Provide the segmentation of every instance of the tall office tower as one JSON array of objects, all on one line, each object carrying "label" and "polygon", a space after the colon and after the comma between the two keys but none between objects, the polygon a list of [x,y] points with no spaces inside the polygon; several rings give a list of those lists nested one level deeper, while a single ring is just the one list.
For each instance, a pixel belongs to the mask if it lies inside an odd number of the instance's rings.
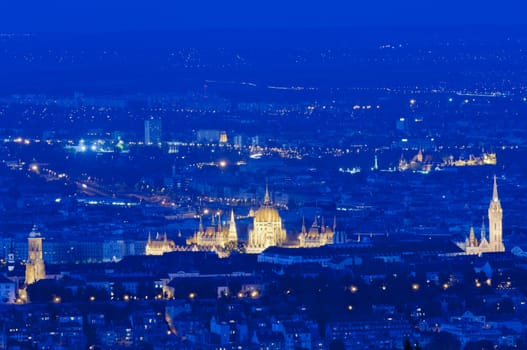
[{"label": "tall office tower", "polygon": [[162,142],[162,124],[160,119],[156,119],[152,117],[152,118],[145,120],[145,145],[149,145],[156,144],[156,145]]}]

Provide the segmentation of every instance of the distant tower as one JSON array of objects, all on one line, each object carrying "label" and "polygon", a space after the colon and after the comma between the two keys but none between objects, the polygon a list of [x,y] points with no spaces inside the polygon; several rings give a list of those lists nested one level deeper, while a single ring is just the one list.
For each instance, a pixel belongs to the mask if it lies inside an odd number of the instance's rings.
[{"label": "distant tower", "polygon": [[488,211],[489,225],[489,241],[490,251],[497,252],[504,252],[505,250],[502,239],[502,219],[503,213],[498,195],[498,191],[497,187],[496,176],[494,176],[493,192]]},{"label": "distant tower", "polygon": [[378,158],[376,153],[374,156],[374,165],[372,170],[377,171],[379,167],[378,166]]},{"label": "distant tower", "polygon": [[228,141],[228,139],[226,131],[221,131],[220,133],[219,142],[222,143],[227,143]]},{"label": "distant tower", "polygon": [[29,235],[28,240],[28,260],[26,264],[26,273],[25,282],[27,286],[46,277],[44,263],[43,259],[42,242],[43,238],[41,236],[40,232],[37,231],[36,225],[34,225]]},{"label": "distant tower", "polygon": [[14,271],[15,266],[15,262],[14,247],[13,242],[11,239],[9,254],[8,252],[7,261],[8,271],[10,272]]},{"label": "distant tower", "polygon": [[236,225],[235,221],[234,212],[235,211],[231,210],[230,224],[229,225],[228,237],[227,241],[229,242],[233,241],[237,242],[238,240]]},{"label": "distant tower", "polygon": [[486,237],[485,221],[483,216],[482,221],[482,223],[480,237],[480,246],[485,249],[488,249],[488,241]]},{"label": "distant tower", "polygon": [[144,129],[145,135],[145,139],[144,141],[145,145],[149,145],[156,144],[156,145],[162,142],[162,124],[160,119],[149,118],[151,119],[146,119],[144,123],[145,131]]}]

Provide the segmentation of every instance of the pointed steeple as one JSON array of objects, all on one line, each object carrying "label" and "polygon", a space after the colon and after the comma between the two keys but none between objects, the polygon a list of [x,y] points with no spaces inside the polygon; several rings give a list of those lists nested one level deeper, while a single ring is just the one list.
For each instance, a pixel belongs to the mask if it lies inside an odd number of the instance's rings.
[{"label": "pointed steeple", "polygon": [[494,175],[493,190],[492,201],[496,202],[499,201],[498,194],[497,184],[496,175]]},{"label": "pointed steeple", "polygon": [[321,219],[321,232],[325,233],[323,232],[325,232],[325,223],[324,216],[322,216]]},{"label": "pointed steeple", "polygon": [[472,247],[476,247],[478,245],[475,236],[474,227],[472,226],[470,227],[469,242],[469,246]]},{"label": "pointed steeple", "polygon": [[334,215],[333,228],[333,232],[336,232],[336,215]]},{"label": "pointed steeple", "polygon": [[216,224],[215,223],[215,214],[212,214],[211,225],[213,228]]},{"label": "pointed steeple", "polygon": [[268,184],[266,181],[266,188],[264,200],[264,204],[269,205],[270,203],[270,198],[269,193]]},{"label": "pointed steeple", "polygon": [[305,224],[305,219],[303,215],[302,220],[302,233],[306,233],[307,231]]},{"label": "pointed steeple", "polygon": [[202,215],[200,215],[199,218],[199,232],[204,232],[202,217]]},{"label": "pointed steeple", "polygon": [[229,228],[228,237],[228,241],[238,241],[237,232],[235,220],[234,212],[231,208],[231,214]]},{"label": "pointed steeple", "polygon": [[494,176],[493,187],[493,193],[488,210],[489,228],[489,237],[488,242],[490,246],[489,249],[493,252],[504,252],[505,248],[503,244],[502,235],[502,224],[503,212],[500,201],[498,195],[497,185],[497,181],[496,176]]},{"label": "pointed steeple", "polygon": [[317,216],[315,215],[314,221],[312,225],[313,228],[318,228],[318,225]]},{"label": "pointed steeple", "polygon": [[480,240],[482,241],[486,240],[486,232],[484,216],[482,218],[481,235]]},{"label": "pointed steeple", "polygon": [[148,236],[148,241],[147,241],[149,245],[151,242],[151,234],[149,231]]}]

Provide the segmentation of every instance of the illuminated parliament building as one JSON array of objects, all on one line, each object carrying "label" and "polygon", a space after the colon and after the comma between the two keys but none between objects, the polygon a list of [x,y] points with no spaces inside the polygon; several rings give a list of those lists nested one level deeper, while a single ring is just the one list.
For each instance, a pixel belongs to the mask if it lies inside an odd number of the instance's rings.
[{"label": "illuminated parliament building", "polygon": [[[316,218],[312,226],[307,230],[303,221],[302,228],[297,240],[289,240],[280,215],[278,211],[271,202],[267,185],[263,203],[254,214],[252,228],[249,229],[247,242],[244,242],[244,252],[252,254],[260,253],[269,247],[281,246],[291,248],[312,248],[334,243],[333,239],[335,228],[335,221],[332,228],[325,226],[323,217],[320,226]],[[178,246],[164,235],[153,240],[149,234],[145,251],[146,255],[161,255],[168,252],[177,251],[213,251],[222,257],[228,256],[231,251],[239,248],[239,241],[234,212],[231,210],[229,226],[222,226],[220,217],[216,223],[213,214],[210,226],[204,227],[202,217],[200,216],[199,226],[194,235],[186,240],[186,246]]]}]

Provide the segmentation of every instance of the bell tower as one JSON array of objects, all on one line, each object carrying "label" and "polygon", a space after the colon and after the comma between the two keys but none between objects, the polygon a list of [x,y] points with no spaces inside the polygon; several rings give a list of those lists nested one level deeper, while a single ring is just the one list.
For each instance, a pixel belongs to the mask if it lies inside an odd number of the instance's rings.
[{"label": "bell tower", "polygon": [[493,188],[493,192],[488,211],[489,225],[489,251],[496,252],[504,252],[505,250],[502,239],[502,219],[503,213],[500,201],[498,195],[496,176],[494,176]]},{"label": "bell tower", "polygon": [[32,230],[29,235],[28,240],[28,259],[26,265],[26,273],[25,282],[27,286],[37,281],[45,278],[45,267],[43,259],[42,242],[43,239],[37,229],[35,224]]}]

